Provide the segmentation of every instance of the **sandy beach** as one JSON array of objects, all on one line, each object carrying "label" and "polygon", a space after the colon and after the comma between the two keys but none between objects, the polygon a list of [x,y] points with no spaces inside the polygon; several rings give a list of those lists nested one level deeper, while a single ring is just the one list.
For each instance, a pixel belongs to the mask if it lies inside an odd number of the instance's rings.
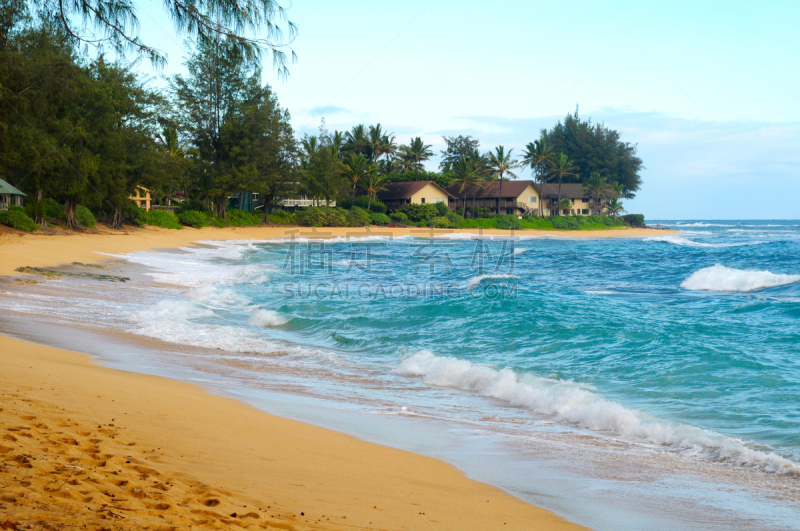
[{"label": "sandy beach", "polygon": [[[240,402],[206,393],[202,388],[163,378],[115,370],[98,365],[84,354],[51,348],[0,335],[0,416],[2,420],[0,524],[53,529],[239,529],[580,529],[554,514],[526,503],[494,487],[466,478],[459,470],[439,460],[362,441],[345,434],[269,415]],[[101,230],[86,234],[20,236],[5,234],[0,238],[0,275],[13,275],[19,266],[50,267],[73,262],[95,262],[104,258],[97,253],[115,253],[183,246],[198,240],[282,238],[285,227],[194,230],[137,229],[124,232]],[[331,229],[333,235],[343,235],[348,229]],[[409,229],[394,229],[395,235],[407,234]]]},{"label": "sandy beach", "polygon": [[[48,267],[75,262],[91,263],[103,260],[101,253],[112,254],[185,246],[197,241],[248,239],[260,240],[286,237],[289,231],[299,231],[306,233],[316,230],[321,236],[330,237],[344,236],[355,233],[366,233],[365,229],[336,227],[313,229],[305,227],[238,227],[173,230],[152,227],[142,228],[130,228],[124,231],[115,231],[104,228],[78,233],[49,235],[8,230],[0,234],[0,276],[20,274],[15,269],[23,266],[38,267]],[[624,228],[604,231],[546,231],[532,230],[516,231],[517,235],[570,237],[581,238],[660,236],[678,232],[669,230]],[[395,236],[424,233],[428,229],[371,227],[372,232],[389,233]],[[508,235],[510,231],[486,230],[484,234]],[[473,229],[460,229],[451,232],[458,233],[478,233]]]}]

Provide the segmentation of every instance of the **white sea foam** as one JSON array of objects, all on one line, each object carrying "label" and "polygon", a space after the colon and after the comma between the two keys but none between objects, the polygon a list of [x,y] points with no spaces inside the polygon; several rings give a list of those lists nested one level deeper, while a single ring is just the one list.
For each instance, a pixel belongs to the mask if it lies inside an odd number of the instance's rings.
[{"label": "white sea foam", "polygon": [[467,285],[467,290],[470,290],[475,287],[481,284],[485,280],[495,280],[504,279],[517,278],[516,276],[507,274],[497,274],[495,275],[483,275],[472,277],[469,281]]},{"label": "white sea foam", "polygon": [[279,326],[287,323],[289,320],[285,317],[272,310],[268,310],[260,309],[255,312],[249,320],[249,323],[256,326],[266,327]]},{"label": "white sea foam", "polygon": [[526,248],[515,248],[514,251],[514,255],[518,255],[526,253],[530,250]]},{"label": "white sea foam", "polygon": [[712,223],[698,222],[692,223],[676,222],[675,226],[686,227],[731,227],[736,225],[726,224],[720,224]]},{"label": "white sea foam", "polygon": [[767,271],[743,270],[726,267],[720,264],[704,268],[687,277],[680,286],[685,289],[699,291],[745,292],[800,282],[800,275],[776,274]]},{"label": "white sea foam", "polygon": [[741,440],[728,438],[720,434],[689,425],[660,418],[644,411],[631,409],[600,396],[590,385],[526,374],[518,374],[508,368],[498,369],[455,358],[437,356],[428,351],[421,351],[402,360],[394,372],[401,375],[421,377],[426,384],[466,391],[524,408],[538,415],[546,416],[561,422],[602,434],[626,438],[632,441],[656,445],[685,453],[745,466],[752,466],[768,472],[800,474],[800,467],[775,453],[763,452],[750,448]]},{"label": "white sea foam", "polygon": [[767,243],[766,241],[757,241],[739,242],[714,244],[714,243],[699,242],[677,235],[669,235],[667,236],[657,236],[644,238],[643,241],[652,242],[663,242],[681,246],[694,247],[720,248],[733,247],[756,245]]}]

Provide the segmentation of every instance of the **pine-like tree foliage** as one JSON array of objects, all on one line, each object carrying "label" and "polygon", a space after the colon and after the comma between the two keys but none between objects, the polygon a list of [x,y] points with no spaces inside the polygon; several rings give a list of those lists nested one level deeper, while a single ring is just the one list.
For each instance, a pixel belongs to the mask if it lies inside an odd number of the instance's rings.
[{"label": "pine-like tree foliage", "polygon": [[236,42],[226,39],[204,40],[200,41],[186,64],[190,76],[175,76],[172,81],[172,89],[180,110],[178,120],[197,150],[200,163],[196,165],[196,188],[201,198],[213,202],[216,215],[224,220],[227,199],[232,193],[258,191],[269,198],[276,197],[285,187],[288,177],[294,170],[293,164],[296,148],[288,111],[281,109],[271,87],[260,85],[261,71],[258,62],[247,55]]},{"label": "pine-like tree foliage", "polygon": [[[287,74],[287,52],[294,60],[294,53],[288,48],[296,33],[296,26],[287,19],[284,8],[274,0],[163,0],[163,6],[169,14],[178,33],[205,39],[225,38],[236,44],[242,52],[254,57],[265,51],[272,54],[274,64],[281,74]],[[137,12],[138,3],[134,0],[44,0],[39,6],[59,19],[68,35],[85,42],[96,43],[108,42],[117,50],[123,52],[135,51],[146,56],[155,64],[163,65],[165,61],[163,53],[140,39],[138,35],[139,23]]]},{"label": "pine-like tree foliage", "polygon": [[603,123],[592,124],[591,120],[585,121],[581,120],[577,113],[567,115],[564,121],[556,124],[551,130],[541,130],[541,140],[549,146],[553,153],[564,153],[575,168],[575,176],[565,178],[563,182],[585,182],[595,171],[610,182],[617,182],[622,185],[624,196],[631,197],[639,190],[641,183],[640,171],[644,168],[642,160],[637,156],[637,145],[622,141],[620,133],[607,127]]}]

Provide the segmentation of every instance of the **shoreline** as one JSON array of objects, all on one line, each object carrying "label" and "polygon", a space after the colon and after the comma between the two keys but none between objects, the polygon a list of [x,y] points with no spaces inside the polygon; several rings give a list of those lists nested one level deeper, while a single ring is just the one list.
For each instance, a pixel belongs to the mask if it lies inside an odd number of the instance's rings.
[{"label": "shoreline", "polygon": [[108,368],[79,353],[43,346],[0,334],[0,348],[4,370],[0,378],[0,417],[8,428],[0,444],[4,465],[0,470],[4,486],[3,517],[18,525],[45,522],[99,529],[113,519],[117,528],[139,528],[168,525],[259,529],[269,527],[288,529],[415,529],[425,527],[440,529],[585,529],[546,510],[535,507],[495,487],[467,478],[462,472],[440,460],[364,441],[343,433],[264,413],[236,400],[210,394],[198,386],[161,377]]},{"label": "shoreline", "polygon": [[[13,232],[0,233],[0,276],[17,276],[17,267],[53,267],[74,262],[95,263],[106,259],[101,254],[116,254],[185,246],[199,241],[252,240],[265,240],[285,237],[285,231],[300,229],[308,233],[312,228],[291,226],[206,228],[198,229],[186,228],[182,230],[166,229],[149,226],[145,228],[130,228],[118,231],[103,227],[80,233],[45,234]],[[629,238],[678,234],[676,230],[626,228],[600,231],[560,231],[524,230],[516,231],[515,235],[581,238]],[[392,233],[393,237],[410,235],[412,230],[426,230],[412,227],[400,228],[370,227],[372,233]],[[364,231],[358,228],[335,227],[315,229],[321,233],[329,233],[331,237],[343,237],[350,233]],[[482,234],[507,236],[509,231],[487,229]],[[478,229],[455,229],[454,234],[478,234]]]},{"label": "shoreline", "polygon": [[[3,516],[18,525],[47,521],[98,529],[112,520],[120,527],[138,528],[167,525],[258,529],[268,525],[289,529],[413,529],[432,526],[438,529],[586,529],[546,510],[527,503],[495,487],[467,478],[460,470],[440,460],[361,440],[344,433],[265,413],[239,401],[209,393],[198,386],[170,379],[104,367],[86,354],[44,346],[0,334],[0,349],[4,370],[0,378],[0,417],[9,430],[0,443],[4,489]],[[179,247],[198,241],[281,238],[286,227],[195,230],[139,229],[124,232],[99,230],[77,235],[16,237],[0,235],[0,276],[15,276],[17,266],[52,267],[75,261],[99,262],[108,254]],[[336,237],[354,229],[330,229]],[[408,234],[409,229],[394,229],[393,235]]]}]

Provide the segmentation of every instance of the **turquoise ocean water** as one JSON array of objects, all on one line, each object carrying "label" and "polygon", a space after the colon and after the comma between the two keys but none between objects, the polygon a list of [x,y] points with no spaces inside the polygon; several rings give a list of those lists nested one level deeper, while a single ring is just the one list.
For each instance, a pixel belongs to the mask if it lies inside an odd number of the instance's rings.
[{"label": "turquoise ocean water", "polygon": [[[712,503],[725,509],[696,528],[772,528],[799,528],[800,444],[800,221],[684,221],[665,223],[681,233],[643,238],[579,239],[517,235],[482,237],[472,235],[322,240],[319,235],[301,234],[270,242],[248,241],[202,245],[177,252],[135,253],[118,257],[121,270],[136,268],[133,282],[100,293],[78,278],[12,291],[0,304],[9,320],[24,315],[47,315],[51,323],[130,335],[148,343],[142,348],[163,353],[148,367],[184,367],[252,398],[261,391],[291,402],[368,417],[412,419],[423,432],[428,422],[467,438],[474,435],[493,447],[486,461],[524,462],[532,448],[549,463],[564,462],[565,475],[586,472],[598,486],[594,491],[602,500],[632,488],[612,480],[626,474],[636,479],[649,512],[659,515],[658,499],[697,499],[697,492],[715,492]],[[569,480],[553,479],[553,507],[566,516],[600,528],[613,528],[596,509],[569,504]],[[632,518],[629,528],[685,528],[704,508],[699,502],[674,522]],[[525,480],[499,465],[484,477],[525,498]],[[415,449],[413,443],[378,438],[382,442]],[[528,497],[542,505],[547,488]]]}]

